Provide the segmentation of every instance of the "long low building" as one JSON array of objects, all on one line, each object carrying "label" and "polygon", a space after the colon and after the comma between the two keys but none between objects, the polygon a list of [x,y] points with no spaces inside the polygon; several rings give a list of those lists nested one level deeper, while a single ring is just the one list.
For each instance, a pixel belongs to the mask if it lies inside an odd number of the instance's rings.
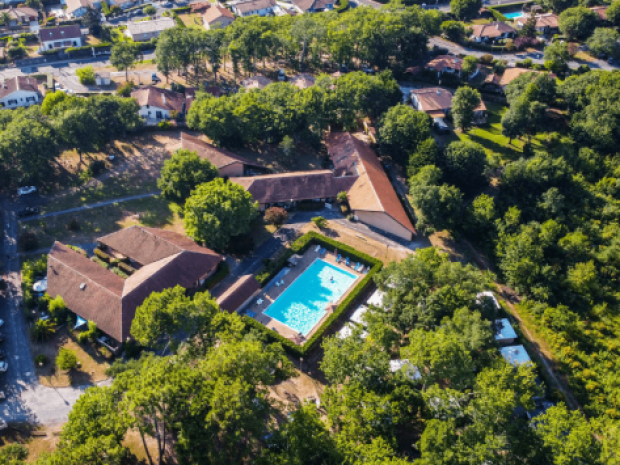
[{"label": "long low building", "polygon": [[47,270],[48,294],[53,298],[60,295],[64,300],[67,308],[85,320],[95,322],[100,330],[121,343],[130,337],[131,325],[137,309],[150,294],[179,285],[187,289],[201,285],[216,269],[223,257],[209,249],[200,246],[187,237],[170,231],[137,226],[133,226],[98,239],[99,244],[106,249],[106,253],[116,258],[126,258],[136,271],[125,279],[57,241],[49,253]]},{"label": "long low building", "polygon": [[218,170],[219,175],[223,177],[236,177],[256,174],[257,173],[264,173],[269,171],[266,167],[226,150],[211,145],[198,138],[182,132],[181,137],[181,148],[196,152],[200,158],[206,159],[214,165]]}]

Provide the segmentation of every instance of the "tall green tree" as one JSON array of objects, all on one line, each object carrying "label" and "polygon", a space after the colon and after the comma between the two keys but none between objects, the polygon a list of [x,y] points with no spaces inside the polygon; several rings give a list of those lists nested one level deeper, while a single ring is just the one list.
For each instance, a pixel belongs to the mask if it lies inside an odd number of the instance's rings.
[{"label": "tall green tree", "polygon": [[203,242],[208,246],[220,250],[225,249],[232,237],[248,233],[250,229],[250,223],[258,214],[257,204],[253,202],[251,194],[237,184],[219,179],[198,186],[187,200],[185,205],[184,226],[187,234],[195,240]]},{"label": "tall green tree", "polygon": [[128,81],[128,73],[129,69],[133,68],[135,64],[140,58],[142,54],[136,43],[129,42],[125,41],[123,42],[119,42],[113,46],[110,58],[110,62],[118,71],[125,71],[126,77],[126,81]]},{"label": "tall green tree", "polygon": [[571,39],[584,40],[590,36],[596,27],[598,20],[597,14],[588,8],[580,6],[579,7],[569,8],[562,12],[559,16],[559,27],[562,33],[566,35]]},{"label": "tall green tree", "polygon": [[482,5],[481,0],[451,0],[450,5],[450,10],[455,16],[461,20],[467,20],[475,17]]},{"label": "tall green tree", "polygon": [[161,171],[161,177],[157,180],[158,188],[161,190],[164,197],[179,204],[183,204],[190,194],[198,185],[209,182],[216,178],[218,174],[217,168],[207,159],[201,159],[196,152],[192,152],[184,149],[178,149],[170,159],[165,161]]},{"label": "tall green tree", "polygon": [[381,118],[378,124],[378,143],[383,153],[392,157],[397,163],[406,164],[412,154],[417,151],[420,144],[431,137],[430,130],[431,122],[430,118],[426,113],[415,111],[412,107],[403,105],[398,105],[389,109]]},{"label": "tall green tree", "polygon": [[471,126],[474,120],[474,110],[480,105],[481,99],[480,93],[478,91],[467,86],[459,87],[455,93],[452,103],[452,109],[451,109],[454,119],[455,126],[459,128],[464,132],[471,128]]},{"label": "tall green tree", "polygon": [[442,167],[444,178],[447,183],[455,185],[464,192],[469,193],[473,192],[487,185],[488,183],[484,175],[488,165],[487,157],[484,148],[480,145],[472,142],[462,141],[455,141],[448,145],[441,160],[440,165]]}]

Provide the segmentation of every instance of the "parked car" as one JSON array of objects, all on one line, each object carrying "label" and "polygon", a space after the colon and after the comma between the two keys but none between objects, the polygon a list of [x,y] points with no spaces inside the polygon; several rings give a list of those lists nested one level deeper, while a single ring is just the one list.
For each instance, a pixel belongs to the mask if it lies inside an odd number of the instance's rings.
[{"label": "parked car", "polygon": [[24,186],[26,187],[22,187],[18,188],[18,195],[21,196],[30,194],[36,192],[36,187],[32,186]]},{"label": "parked car", "polygon": [[5,372],[8,370],[8,363],[4,361],[0,361],[0,372],[4,373]]},{"label": "parked car", "polygon": [[173,4],[170,2],[164,2],[166,3],[162,3],[162,7],[169,8],[173,7]]},{"label": "parked car", "polygon": [[613,57],[610,57],[607,61],[607,63],[611,65],[615,64],[615,61]]},{"label": "parked car", "polygon": [[375,73],[374,69],[370,66],[366,64],[363,64],[362,67],[362,71],[367,74],[373,75]]},{"label": "parked car", "polygon": [[278,80],[281,81],[286,81],[287,79],[287,77],[284,70],[285,69],[279,68],[278,73]]},{"label": "parked car", "polygon": [[448,134],[449,132],[449,128],[445,122],[442,118],[434,118],[433,121],[433,127],[435,131],[439,134]]},{"label": "parked car", "polygon": [[18,217],[23,217],[28,216],[35,215],[39,213],[39,208],[37,207],[28,207],[26,208],[18,211],[17,213]]},{"label": "parked car", "polygon": [[156,73],[152,73],[152,80],[154,84],[160,82],[161,82],[161,80],[157,75]]}]

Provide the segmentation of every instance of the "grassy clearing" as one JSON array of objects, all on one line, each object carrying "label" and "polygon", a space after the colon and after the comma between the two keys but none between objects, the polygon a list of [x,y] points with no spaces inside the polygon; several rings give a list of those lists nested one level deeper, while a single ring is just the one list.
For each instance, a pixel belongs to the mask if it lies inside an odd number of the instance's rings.
[{"label": "grassy clearing", "polygon": [[[21,230],[29,230],[35,232],[39,241],[39,248],[49,247],[57,240],[64,243],[75,244],[89,244],[95,242],[96,238],[136,224],[173,230],[180,233],[184,233],[179,206],[156,196],[147,198],[118,203],[103,207],[26,222],[20,224]],[[70,231],[67,226],[74,217],[80,226],[78,230]]]},{"label": "grassy clearing", "polygon": [[[79,344],[75,336],[65,326],[56,333],[51,341],[39,342],[31,342],[31,352],[34,357],[41,354],[45,355],[49,361],[41,367],[35,365],[35,370],[41,384],[54,387],[78,386],[101,381],[107,378],[104,372],[109,366],[113,356],[107,350],[103,351],[98,345],[89,343]],[[55,360],[60,348],[64,348],[73,351],[82,366],[69,372],[63,372],[56,369]]]},{"label": "grassy clearing", "polygon": [[[451,140],[461,140],[474,142],[483,146],[489,155],[496,153],[500,155],[503,161],[516,159],[521,156],[525,140],[513,139],[509,144],[509,139],[502,135],[502,131],[501,118],[508,108],[500,104],[493,102],[485,102],[488,112],[488,121],[484,126],[476,127],[465,133],[456,130]],[[536,138],[532,140],[534,148],[540,148],[540,141]]]},{"label": "grassy clearing", "polygon": [[197,27],[202,28],[203,24],[202,15],[195,13],[187,13],[185,14],[179,14],[179,17],[187,27]]}]

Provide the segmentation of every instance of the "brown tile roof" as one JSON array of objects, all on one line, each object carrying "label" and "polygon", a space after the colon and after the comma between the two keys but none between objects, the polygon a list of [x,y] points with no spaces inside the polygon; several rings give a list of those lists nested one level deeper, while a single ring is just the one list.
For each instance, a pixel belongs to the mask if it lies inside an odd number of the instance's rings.
[{"label": "brown tile roof", "polygon": [[[119,341],[123,341],[130,336],[130,331],[136,308],[153,292],[158,292],[178,285],[188,288],[214,270],[224,257],[195,243],[186,237],[170,231],[134,226],[101,238],[99,242],[117,245],[116,251],[135,259],[144,266],[125,280],[58,242],[54,244],[48,260],[48,293],[53,296],[61,295],[70,310],[88,320],[96,322],[100,329]],[[79,287],[82,283],[86,284],[83,290]]]},{"label": "brown tile roof", "polygon": [[257,11],[261,9],[266,9],[274,7],[276,4],[276,0],[251,0],[241,3],[239,3],[234,6],[239,12],[241,14]]},{"label": "brown tile roof", "polygon": [[589,9],[596,13],[599,17],[599,19],[604,21],[607,20],[606,9],[607,11],[608,6],[597,6],[593,7],[589,7],[591,8]]},{"label": "brown tile roof", "polygon": [[[47,271],[48,283],[48,294],[53,297],[62,296],[68,308],[87,320],[95,321],[101,330],[118,340],[122,340],[121,322],[122,318],[121,302],[124,284],[124,280],[113,273],[60,243],[55,242],[49,254]],[[82,284],[86,285],[81,289]]]},{"label": "brown tile roof", "polygon": [[232,12],[226,8],[222,7],[216,4],[213,8],[209,8],[203,15],[203,21],[210,25],[225,17],[233,19],[235,18]]},{"label": "brown tile roof", "polygon": [[208,2],[199,2],[191,3],[189,6],[191,7],[191,11],[192,13],[205,11],[211,7],[211,3],[207,1]]},{"label": "brown tile roof", "polygon": [[335,198],[339,192],[346,191],[351,187],[355,180],[351,177],[345,178],[336,178],[330,170],[318,170],[314,171],[307,171],[264,175],[249,177],[243,177],[231,178],[231,182],[239,184],[252,194],[254,200],[262,204],[309,200],[324,198]]},{"label": "brown tile roof", "polygon": [[69,26],[63,26],[52,28],[41,28],[39,32],[39,36],[42,41],[54,41],[70,39],[77,38],[81,38],[81,30],[79,25],[71,25]]},{"label": "brown tile roof", "polygon": [[457,57],[449,55],[439,55],[429,62],[425,67],[441,72],[444,68],[449,67],[459,71],[462,69],[463,60]]},{"label": "brown tile roof", "polygon": [[[434,117],[444,115],[447,110],[451,109],[452,104],[453,94],[446,89],[435,87],[420,89],[414,89],[410,92],[418,96],[419,107],[418,109],[425,112]],[[481,98],[481,104],[474,110],[477,111],[487,110],[483,100]]]},{"label": "brown tile roof", "polygon": [[226,150],[212,146],[198,138],[183,132],[181,134],[181,148],[197,152],[198,156],[208,160],[219,169],[237,163],[241,163],[245,165],[262,168],[266,168],[264,166],[251,161]]},{"label": "brown tile roof", "polygon": [[330,1],[326,0],[292,0],[293,4],[297,7],[304,12],[306,12],[311,9],[318,10],[325,9],[329,3],[333,4],[333,0]]},{"label": "brown tile roof", "polygon": [[267,86],[273,82],[273,81],[261,75],[256,75],[242,81],[241,84],[247,89],[263,89]]},{"label": "brown tile roof", "polygon": [[131,91],[131,97],[136,98],[136,99],[140,107],[148,105],[168,110],[174,110],[178,112],[183,112],[185,108],[186,98],[184,94],[165,89],[158,88],[151,85],[150,85]]},{"label": "brown tile roof", "polygon": [[0,86],[0,98],[3,98],[19,90],[22,90],[34,92],[38,92],[38,83],[36,79],[23,76],[20,76],[5,80]]},{"label": "brown tile roof", "polygon": [[14,7],[12,8],[0,10],[0,14],[6,13],[13,19],[20,21],[33,21],[38,19],[38,10],[28,7]]},{"label": "brown tile roof", "polygon": [[300,89],[305,89],[311,87],[315,84],[315,77],[311,75],[306,73],[302,73],[294,77],[289,82]]},{"label": "brown tile roof", "polygon": [[352,186],[348,191],[349,204],[352,210],[384,212],[407,229],[415,233],[415,229],[411,223],[391,183],[374,151],[366,144],[347,132],[331,133],[326,142],[329,154],[336,170],[351,177],[341,179],[349,179],[357,174],[357,178]]},{"label": "brown tile roof", "polygon": [[472,28],[472,34],[473,36],[482,38],[486,37],[491,38],[495,38],[499,37],[503,34],[508,33],[512,33],[516,32],[514,28],[507,24],[503,22],[491,22],[493,23],[486,24],[474,25]]},{"label": "brown tile roof", "polygon": [[136,225],[99,238],[99,242],[123,255],[131,258],[143,266],[185,251],[192,252],[209,256],[217,264],[221,260],[221,256],[213,251],[196,243],[188,237],[172,231],[155,228],[150,228]]},{"label": "brown tile roof", "polygon": [[[554,29],[559,27],[559,17],[553,13],[546,13],[544,14],[539,14],[535,15],[536,21],[535,28],[541,29],[547,27]],[[526,15],[521,17],[516,21],[520,24],[525,24],[530,16]]]},{"label": "brown tile roof", "polygon": [[527,73],[531,73],[540,74],[539,71],[529,69],[521,68],[514,67],[516,68],[507,68],[504,72],[500,79],[499,84],[501,87],[505,87],[507,85],[515,79],[522,74]]},{"label": "brown tile roof", "polygon": [[256,294],[256,292],[260,290],[260,285],[253,275],[247,275],[240,278],[222,294],[216,300],[221,309],[232,313],[234,312],[249,299]]}]

